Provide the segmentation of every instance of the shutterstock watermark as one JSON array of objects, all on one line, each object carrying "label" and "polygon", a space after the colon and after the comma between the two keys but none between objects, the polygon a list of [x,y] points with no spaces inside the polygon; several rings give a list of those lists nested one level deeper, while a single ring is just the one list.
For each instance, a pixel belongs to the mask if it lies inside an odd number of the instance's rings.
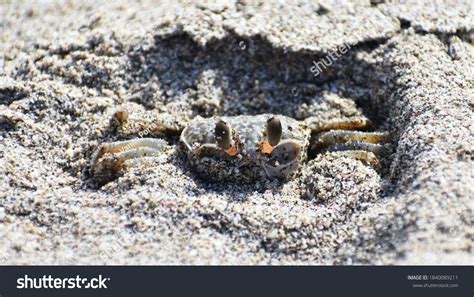
[{"label": "shutterstock watermark", "polygon": [[107,278],[100,275],[94,278],[83,278],[78,275],[74,278],[70,278],[52,277],[51,275],[39,277],[29,277],[27,274],[22,277],[17,279],[17,289],[107,289],[107,284],[110,280],[110,278]]},{"label": "shutterstock watermark", "polygon": [[322,71],[329,67],[343,55],[348,52],[352,45],[345,43],[336,48],[336,49],[331,51],[322,59],[317,62],[313,60],[313,64],[314,64],[310,69],[314,76],[316,77],[322,73]]}]

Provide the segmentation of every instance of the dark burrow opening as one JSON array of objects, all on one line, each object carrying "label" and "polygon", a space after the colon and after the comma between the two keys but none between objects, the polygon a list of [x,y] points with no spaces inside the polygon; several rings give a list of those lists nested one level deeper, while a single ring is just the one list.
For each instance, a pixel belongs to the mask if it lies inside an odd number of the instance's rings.
[{"label": "dark burrow opening", "polygon": [[[369,40],[360,44],[348,46],[348,52],[335,59],[330,59],[327,53],[293,52],[272,46],[268,41],[260,36],[244,39],[234,34],[201,47],[185,33],[165,38],[156,37],[154,44],[145,47],[139,46],[129,49],[128,56],[130,60],[128,69],[130,88],[140,94],[130,99],[150,108],[160,107],[178,101],[184,101],[194,108],[196,113],[203,116],[224,115],[251,115],[265,113],[283,114],[299,120],[304,119],[304,113],[300,111],[302,104],[311,107],[322,103],[325,99],[323,93],[330,93],[353,100],[378,127],[384,122],[386,116],[384,110],[373,102],[374,82],[367,81],[367,73],[358,73],[356,69],[368,70],[374,65],[364,65],[356,56],[357,52],[374,50],[386,40]],[[218,108],[206,110],[198,107],[194,102],[205,96],[199,88],[203,85],[217,93],[212,95],[218,102]],[[322,71],[317,75],[310,69],[319,61],[325,61]]]}]

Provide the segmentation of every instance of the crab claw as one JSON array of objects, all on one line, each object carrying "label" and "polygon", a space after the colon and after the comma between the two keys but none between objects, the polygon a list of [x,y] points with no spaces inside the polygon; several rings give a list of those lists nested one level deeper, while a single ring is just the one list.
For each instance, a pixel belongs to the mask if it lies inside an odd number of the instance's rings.
[{"label": "crab claw", "polygon": [[300,161],[301,151],[302,149],[301,144],[293,140],[283,140],[273,150],[270,155],[269,162],[264,167],[267,176],[274,177],[288,176],[298,168]]},{"label": "crab claw", "polygon": [[223,150],[230,156],[234,156],[238,154],[238,150],[237,149],[233,143],[232,136],[232,132],[230,126],[225,122],[221,120],[220,120],[216,123],[215,130],[215,137],[217,142],[217,146]]},{"label": "crab claw", "polygon": [[294,141],[290,140],[286,140],[281,142],[274,148],[270,156],[270,160],[273,162],[281,164],[286,164],[296,160],[299,158],[301,151],[301,145],[298,143]]},{"label": "crab claw", "polygon": [[266,128],[265,137],[261,146],[262,148],[262,152],[268,154],[272,152],[275,147],[276,146],[277,146],[281,139],[282,135],[282,128],[281,121],[276,116],[272,116],[267,122]]}]

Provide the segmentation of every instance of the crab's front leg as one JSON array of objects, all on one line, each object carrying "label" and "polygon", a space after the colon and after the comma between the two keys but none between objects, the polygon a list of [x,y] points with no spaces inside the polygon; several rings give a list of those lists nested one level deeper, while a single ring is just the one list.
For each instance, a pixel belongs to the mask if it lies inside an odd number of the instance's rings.
[{"label": "crab's front leg", "polygon": [[158,156],[165,149],[168,143],[162,139],[143,137],[144,136],[156,136],[169,137],[180,133],[181,128],[178,124],[174,123],[169,114],[158,115],[154,120],[143,118],[131,117],[126,109],[120,109],[114,113],[113,118],[118,124],[118,133],[123,137],[136,137],[135,139],[101,144],[92,155],[89,170],[90,174],[95,181],[102,184],[114,179],[121,173],[124,168],[135,166],[148,157]]}]

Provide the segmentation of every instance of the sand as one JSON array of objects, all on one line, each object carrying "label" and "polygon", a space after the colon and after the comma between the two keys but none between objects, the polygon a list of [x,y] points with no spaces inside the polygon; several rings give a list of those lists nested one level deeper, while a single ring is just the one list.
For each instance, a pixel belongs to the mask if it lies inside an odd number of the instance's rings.
[{"label": "sand", "polygon": [[[474,92],[473,1],[406,3],[399,1],[375,4],[364,2],[311,1],[307,4],[266,2],[232,4],[229,0],[195,4],[185,0],[174,3],[145,1],[102,3],[91,1],[3,1],[0,5],[0,248],[1,264],[430,264],[473,264],[474,218]],[[169,148],[145,165],[126,170],[121,177],[101,186],[93,182],[88,173],[89,158],[100,143],[126,139],[109,122],[117,107],[128,107],[133,113],[151,116],[167,113],[182,117],[271,113],[283,114],[299,119],[311,116],[338,118],[360,111],[374,122],[373,130],[390,132],[390,152],[381,159],[382,168],[378,171],[359,161],[333,153],[320,154],[306,164],[297,177],[289,181],[270,180],[253,184],[213,183],[198,177],[177,147],[176,139],[167,139]],[[310,70],[314,63],[345,46],[351,48],[317,76]]]}]

